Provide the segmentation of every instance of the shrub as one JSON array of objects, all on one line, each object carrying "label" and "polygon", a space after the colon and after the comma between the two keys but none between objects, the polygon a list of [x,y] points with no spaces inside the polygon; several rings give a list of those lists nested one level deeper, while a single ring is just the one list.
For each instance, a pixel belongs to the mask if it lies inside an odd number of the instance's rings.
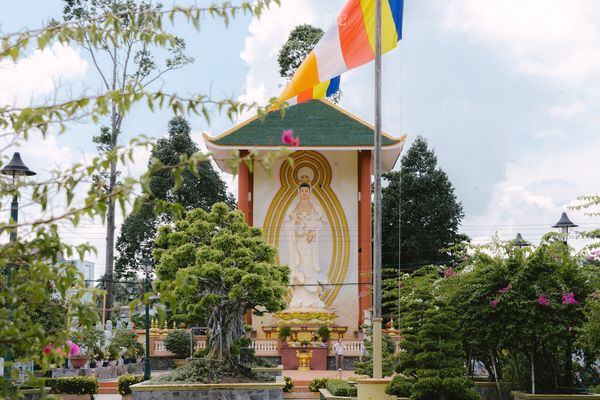
[{"label": "shrub", "polygon": [[55,394],[96,394],[98,391],[99,385],[96,377],[84,376],[72,376],[74,377],[52,378],[45,378],[45,386],[50,387],[50,393]]},{"label": "shrub", "polygon": [[292,392],[294,385],[292,378],[286,376],[285,378],[284,376],[285,385],[283,389],[283,391],[287,393]]},{"label": "shrub", "polygon": [[350,384],[346,381],[341,379],[331,379],[326,382],[326,388],[331,394],[335,396],[350,397],[357,397],[357,391],[356,387]]},{"label": "shrub", "polygon": [[169,333],[165,339],[165,348],[169,351],[173,353],[179,358],[187,358],[190,354],[191,333],[185,330],[174,330]]},{"label": "shrub", "polygon": [[278,329],[278,335],[279,339],[285,340],[286,339],[292,335],[292,331],[290,327],[288,326],[283,326]]},{"label": "shrub", "polygon": [[329,328],[325,326],[321,326],[317,331],[317,335],[320,337],[321,341],[326,342],[329,340],[331,333],[330,329]]},{"label": "shrub", "polygon": [[193,353],[193,357],[196,358],[203,358],[207,356],[209,349],[207,348],[199,348]]},{"label": "shrub", "polygon": [[118,393],[123,396],[128,395],[132,393],[130,387],[130,386],[144,381],[143,375],[121,375],[118,380]]},{"label": "shrub", "polygon": [[112,361],[116,360],[120,357],[121,353],[120,347],[113,343],[110,344],[107,349],[108,355],[108,359]]},{"label": "shrub", "polygon": [[321,389],[326,387],[326,384],[329,379],[327,378],[313,378],[315,379],[311,380],[308,387],[310,392],[318,392],[320,388]]},{"label": "shrub", "polygon": [[400,375],[396,375],[388,385],[385,390],[386,394],[393,395],[400,397],[410,397],[414,385],[414,381],[406,378]]}]

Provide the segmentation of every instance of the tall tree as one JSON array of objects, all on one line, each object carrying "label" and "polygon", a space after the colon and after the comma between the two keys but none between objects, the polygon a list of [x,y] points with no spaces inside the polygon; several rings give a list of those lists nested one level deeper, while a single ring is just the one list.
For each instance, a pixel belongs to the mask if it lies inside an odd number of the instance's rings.
[{"label": "tall tree", "polygon": [[247,225],[241,212],[232,210],[224,203],[216,203],[209,212],[199,209],[192,210],[173,224],[160,227],[153,254],[159,262],[156,269],[159,280],[158,288],[162,298],[170,299],[171,306],[188,313],[191,320],[205,320],[211,329],[207,345],[208,350],[207,359],[221,361],[229,370],[246,375],[251,373],[249,368],[241,364],[233,349],[245,336],[243,316],[250,309],[259,314],[278,311],[284,308],[288,282],[289,268],[275,264],[276,249],[265,242],[261,230]]},{"label": "tall tree", "polygon": [[[291,31],[287,40],[283,45],[279,52],[278,57],[279,70],[280,76],[290,81],[300,65],[313,49],[324,33],[322,29],[313,26],[309,24],[303,24],[297,26]],[[341,91],[339,91],[328,97],[331,101],[337,104],[341,98]]]},{"label": "tall tree", "polygon": [[[160,172],[152,176],[149,184],[151,195],[145,197],[140,208],[128,216],[122,225],[121,230],[117,243],[117,250],[119,254],[116,260],[115,271],[119,278],[127,277],[131,278],[141,267],[141,263],[145,256],[151,257],[151,252],[154,245],[158,225],[172,221],[170,213],[155,214],[154,207],[156,199],[164,200],[170,203],[178,203],[187,210],[198,208],[208,211],[215,203],[224,201],[233,206],[235,201],[232,196],[227,194],[225,184],[208,160],[198,166],[196,174],[186,169],[181,176],[181,185],[175,190],[175,175],[170,171]],[[151,154],[149,167],[156,158],[164,165],[175,165],[180,162],[180,156],[190,156],[200,150],[190,136],[191,130],[188,121],[180,116],[175,116],[168,123],[168,137],[159,139]]]},{"label": "tall tree", "polygon": [[[88,53],[105,89],[109,91],[123,93],[137,87],[140,93],[149,85],[162,77],[165,73],[183,67],[194,60],[184,55],[185,43],[182,38],[176,38],[172,46],[166,46],[168,55],[161,64],[155,59],[148,42],[140,38],[136,33],[139,29],[151,29],[157,13],[161,12],[162,6],[148,1],[137,2],[132,0],[64,0],[63,17],[65,21],[74,21],[82,27],[93,25],[102,26],[105,22],[103,16],[109,14],[116,15],[118,28],[123,32],[131,32],[120,37],[116,41],[109,37],[99,40],[94,37],[93,29],[83,30],[84,38],[82,46]],[[109,161],[107,189],[108,193],[112,193],[117,185],[117,158],[112,154],[117,147],[125,114],[121,110],[120,104],[113,100],[107,105],[110,109],[109,116],[110,125],[107,132],[109,139],[106,150]],[[107,296],[107,308],[105,312],[108,318],[112,304],[112,290],[114,251],[115,213],[115,203],[113,198],[107,198],[105,272]]]},{"label": "tall tree", "polygon": [[383,299],[384,315],[389,316],[394,314],[397,307],[399,273],[413,271],[421,266],[429,264],[446,264],[453,265],[457,263],[452,254],[445,250],[469,238],[458,233],[459,225],[464,215],[461,203],[457,199],[451,182],[446,173],[437,166],[437,158],[433,150],[429,148],[426,140],[419,136],[402,159],[400,171],[393,171],[383,175],[388,184],[383,190],[383,203],[382,222],[383,236],[382,261],[384,266]]}]

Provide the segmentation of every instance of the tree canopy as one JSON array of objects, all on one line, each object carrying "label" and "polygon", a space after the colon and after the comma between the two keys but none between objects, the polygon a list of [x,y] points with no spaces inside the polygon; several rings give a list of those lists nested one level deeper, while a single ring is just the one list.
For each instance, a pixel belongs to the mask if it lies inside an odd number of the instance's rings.
[{"label": "tree canopy", "polygon": [[[142,261],[146,256],[150,257],[155,238],[158,225],[172,221],[172,216],[170,212],[154,213],[155,199],[160,199],[172,204],[177,204],[188,210],[199,208],[208,211],[214,203],[226,201],[232,206],[234,205],[233,197],[226,192],[226,185],[214,169],[209,161],[199,163],[196,173],[186,168],[178,179],[182,180],[176,189],[176,175],[171,171],[164,171],[158,172],[151,177],[149,184],[150,193],[143,196],[140,208],[128,215],[121,227],[121,231],[117,241],[118,256],[116,262],[116,270],[118,278],[131,277],[135,272],[142,269]],[[159,139],[152,151],[148,164],[150,168],[155,159],[166,165],[175,165],[179,163],[182,156],[190,156],[199,151],[198,147],[191,138],[191,129],[187,120],[181,116],[175,116],[168,123],[168,137]]]},{"label": "tree canopy", "polygon": [[400,171],[393,171],[382,175],[387,184],[382,190],[382,263],[384,267],[384,276],[383,313],[388,318],[395,315],[397,306],[398,292],[397,287],[400,272],[409,272],[429,264],[444,264],[455,265],[458,261],[448,249],[467,239],[464,235],[458,234],[459,225],[464,215],[462,207],[454,192],[454,188],[448,176],[437,164],[437,157],[424,138],[418,136],[401,160]]},{"label": "tree canopy", "polygon": [[245,337],[244,322],[243,318],[246,311],[251,310],[257,314],[279,311],[286,306],[284,297],[287,292],[289,268],[275,264],[276,249],[265,242],[260,229],[250,227],[245,223],[243,214],[238,211],[233,211],[224,203],[216,203],[208,213],[200,208],[187,212],[184,218],[174,221],[174,225],[164,225],[160,227],[153,254],[158,263],[156,268],[161,296],[172,299],[171,306],[190,320],[202,320],[207,322],[211,332],[207,345],[209,359],[219,360],[235,369],[250,373],[233,355],[232,349],[240,339]]}]

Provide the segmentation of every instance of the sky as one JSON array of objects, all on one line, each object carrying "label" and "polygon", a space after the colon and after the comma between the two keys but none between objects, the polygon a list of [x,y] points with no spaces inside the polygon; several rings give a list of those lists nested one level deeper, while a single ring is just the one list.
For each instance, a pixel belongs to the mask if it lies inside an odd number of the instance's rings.
[{"label": "sky", "polygon": [[[600,2],[592,0],[405,0],[404,33],[399,47],[383,57],[383,129],[396,137],[406,133],[409,145],[418,135],[425,137],[438,156],[439,166],[448,174],[466,214],[460,229],[479,243],[488,241],[495,234],[507,241],[521,231],[525,239],[537,243],[565,210],[582,230],[600,226],[600,220],[569,209],[579,195],[598,193],[600,134]],[[222,22],[205,19],[199,33],[178,19],[174,31],[185,39],[195,63],[168,75],[154,87],[182,94],[209,93],[213,96],[261,102],[279,94],[285,81],[278,75],[276,57],[291,28],[307,22],[325,29],[333,22],[346,0],[281,0],[282,5],[265,12],[261,18],[239,17],[226,28]],[[43,52],[32,52],[16,64],[0,62],[0,104],[24,104],[53,95],[57,87],[76,93],[98,89],[100,81],[86,52],[75,47],[56,45]],[[25,162],[42,176],[48,169],[90,159],[96,151],[90,139],[99,128],[84,121],[71,125],[63,135],[51,134],[44,140],[34,136],[20,149]],[[6,33],[40,26],[51,18],[60,18],[63,3],[59,0],[27,1],[0,0],[0,32]],[[373,67],[368,65],[349,72],[342,77],[342,107],[368,121],[373,121]],[[140,106],[135,108],[124,122],[123,141],[142,133],[154,137],[164,136],[171,114],[167,111],[152,113]],[[104,271],[104,230],[101,221],[89,221],[76,229],[64,229],[64,238],[73,243],[88,241],[98,248],[98,255],[87,257],[96,263],[96,277]],[[223,116],[214,115],[210,125],[198,117],[190,118],[194,139],[202,146],[201,131],[216,135],[235,124]],[[144,170],[149,153],[141,152],[126,173],[136,175]],[[226,176],[226,182],[235,193],[235,178]],[[23,210],[25,218],[34,216],[35,210]],[[571,241],[580,248],[584,241]]]}]

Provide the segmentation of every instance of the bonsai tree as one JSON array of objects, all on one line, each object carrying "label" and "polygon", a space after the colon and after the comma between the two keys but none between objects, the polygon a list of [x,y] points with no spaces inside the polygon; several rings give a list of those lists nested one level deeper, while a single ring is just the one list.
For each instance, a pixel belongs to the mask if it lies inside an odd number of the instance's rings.
[{"label": "bonsai tree", "polygon": [[172,310],[176,307],[187,312],[191,320],[204,319],[210,328],[207,344],[208,352],[206,358],[210,360],[218,360],[220,367],[243,376],[250,376],[252,371],[231,352],[245,336],[243,317],[248,309],[259,315],[265,312],[273,313],[286,307],[284,297],[287,292],[289,268],[275,264],[276,249],[265,242],[260,229],[250,227],[245,223],[243,214],[238,211],[233,211],[224,203],[216,203],[209,212],[199,209],[191,210],[171,225],[160,227],[153,255],[159,262],[156,269],[161,297],[171,303]]},{"label": "bonsai tree", "polygon": [[169,351],[173,353],[179,358],[185,358],[190,356],[190,346],[193,342],[192,341],[192,334],[185,330],[173,330],[168,334],[164,342],[165,348]]},{"label": "bonsai tree", "polygon": [[279,339],[284,340],[285,340],[292,335],[292,331],[290,327],[288,326],[280,326],[278,330],[278,335]]},{"label": "bonsai tree", "polygon": [[322,342],[326,342],[329,340],[331,333],[330,329],[329,328],[325,326],[321,326],[317,331],[317,334],[320,338]]}]

